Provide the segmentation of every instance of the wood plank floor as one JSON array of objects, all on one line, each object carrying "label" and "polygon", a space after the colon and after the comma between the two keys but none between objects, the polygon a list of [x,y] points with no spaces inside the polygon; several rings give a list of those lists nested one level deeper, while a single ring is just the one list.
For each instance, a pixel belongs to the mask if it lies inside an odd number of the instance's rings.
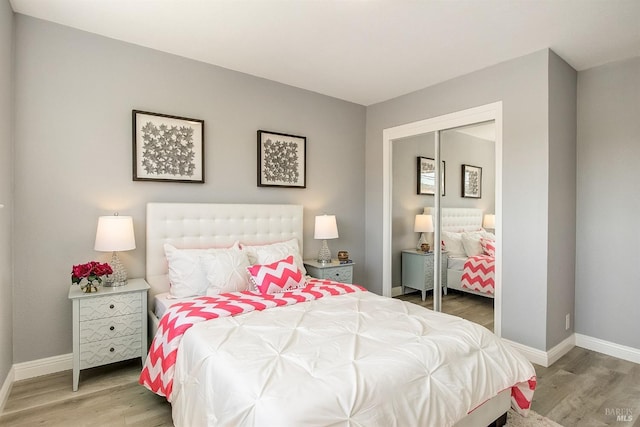
[{"label": "wood plank floor", "polygon": [[[76,427],[127,426],[150,427],[172,426],[170,404],[136,383],[141,368],[138,360],[82,371],[80,379],[80,389],[76,392],[71,391],[72,373],[68,371],[16,382],[13,386],[4,410],[0,417],[0,426],[26,427],[31,426]],[[535,366],[538,377],[538,384],[532,406],[534,410],[566,427],[599,426],[640,427],[640,365],[618,359],[576,347],[549,368]],[[458,316],[476,317],[482,323],[493,327],[492,307],[487,302],[486,298],[465,294],[450,293],[442,305]],[[631,422],[617,421],[616,411],[620,414],[624,413],[632,418]],[[422,303],[418,295],[405,295],[403,299]]]},{"label": "wood plank floor", "polygon": [[141,367],[140,359],[81,371],[79,388],[77,392],[72,392],[72,370],[26,380],[15,382],[0,419],[0,426],[25,427],[29,426],[76,427],[128,426],[147,427],[173,426],[170,405],[166,400],[152,393],[137,383]]},{"label": "wood plank floor", "polygon": [[[494,320],[493,299],[477,295],[461,292],[454,290],[449,290],[447,295],[443,295],[442,302],[442,311],[446,313],[472,321],[481,325],[492,331],[494,327]],[[396,298],[432,309],[433,307],[433,292],[428,292],[424,302],[421,299],[421,292],[411,292]]]}]

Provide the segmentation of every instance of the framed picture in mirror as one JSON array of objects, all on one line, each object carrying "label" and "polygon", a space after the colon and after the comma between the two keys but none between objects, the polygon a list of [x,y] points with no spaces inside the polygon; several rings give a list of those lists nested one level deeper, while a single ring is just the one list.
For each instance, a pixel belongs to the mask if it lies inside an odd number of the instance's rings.
[{"label": "framed picture in mirror", "polygon": [[462,169],[461,184],[462,182],[461,196],[467,198],[481,198],[482,174],[482,168],[475,166],[463,164]]},{"label": "framed picture in mirror", "polygon": [[[435,166],[436,164],[434,159],[420,156],[417,156],[417,195],[435,195],[435,179],[436,175]],[[442,196],[445,196],[445,161],[441,161],[441,192]]]}]

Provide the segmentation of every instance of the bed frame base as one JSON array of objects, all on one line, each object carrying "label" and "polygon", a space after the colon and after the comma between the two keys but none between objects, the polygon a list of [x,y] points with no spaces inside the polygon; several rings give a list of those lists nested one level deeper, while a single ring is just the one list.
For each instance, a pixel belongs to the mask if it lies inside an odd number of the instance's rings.
[{"label": "bed frame base", "polygon": [[[509,389],[504,390],[494,397],[475,409],[464,418],[455,424],[454,427],[467,427],[490,426],[503,427],[506,422],[506,414],[510,407],[511,403],[511,390]],[[504,416],[504,423],[502,421]]]},{"label": "bed frame base", "polygon": [[505,412],[502,416],[497,419],[491,424],[490,423],[489,427],[502,427],[506,425],[507,421],[507,413]]}]

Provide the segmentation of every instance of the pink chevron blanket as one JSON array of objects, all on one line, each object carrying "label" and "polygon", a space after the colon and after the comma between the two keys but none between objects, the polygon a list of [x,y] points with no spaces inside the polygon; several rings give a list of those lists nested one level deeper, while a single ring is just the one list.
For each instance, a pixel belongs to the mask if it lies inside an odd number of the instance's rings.
[{"label": "pink chevron blanket", "polygon": [[187,302],[177,303],[170,307],[160,321],[157,332],[151,344],[148,355],[139,378],[139,383],[155,393],[165,397],[171,402],[175,365],[178,350],[183,334],[191,327],[197,323],[216,318],[233,316],[258,310],[264,310],[276,307],[285,306],[327,297],[362,291],[367,291],[363,287],[324,280],[310,279],[305,287],[291,291],[272,295],[264,295],[258,292],[247,291],[222,294],[215,297],[199,297]]},{"label": "pink chevron blanket", "polygon": [[461,282],[461,286],[464,288],[469,289],[488,294],[494,294],[495,282],[495,258],[487,255],[470,256],[465,262]]}]

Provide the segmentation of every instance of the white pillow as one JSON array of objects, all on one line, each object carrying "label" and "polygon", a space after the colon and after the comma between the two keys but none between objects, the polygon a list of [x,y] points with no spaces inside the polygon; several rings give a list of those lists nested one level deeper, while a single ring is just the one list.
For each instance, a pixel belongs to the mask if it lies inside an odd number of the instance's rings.
[{"label": "white pillow", "polygon": [[[205,295],[208,287],[206,272],[202,267],[200,260],[201,256],[212,251],[229,250],[227,249],[179,249],[170,244],[165,243],[164,248],[169,270],[170,294],[172,298],[182,298]],[[238,243],[235,243],[233,247],[238,248]]]},{"label": "white pillow", "polygon": [[468,257],[473,256],[482,255],[484,252],[481,244],[481,240],[484,236],[484,232],[472,232],[468,233],[462,233],[461,239],[465,252]]},{"label": "white pillow", "polygon": [[462,233],[451,232],[447,231],[442,231],[442,240],[444,241],[445,249],[448,253],[448,257],[467,257],[462,241]]},{"label": "white pillow", "polygon": [[248,256],[251,265],[258,264],[270,264],[286,258],[290,255],[293,255],[295,264],[305,276],[307,274],[300,251],[297,238],[294,238],[287,241],[264,245],[241,245],[242,250],[246,252]]},{"label": "white pillow", "polygon": [[219,250],[209,250],[200,257],[201,266],[206,274],[206,278],[208,285],[206,292],[206,296],[212,296],[223,293],[241,291],[252,289],[247,269],[250,265],[247,255],[238,247],[233,247],[229,249]]},{"label": "white pillow", "polygon": [[483,231],[482,235],[485,239],[496,240],[496,238],[495,234],[491,233],[492,232]]}]

